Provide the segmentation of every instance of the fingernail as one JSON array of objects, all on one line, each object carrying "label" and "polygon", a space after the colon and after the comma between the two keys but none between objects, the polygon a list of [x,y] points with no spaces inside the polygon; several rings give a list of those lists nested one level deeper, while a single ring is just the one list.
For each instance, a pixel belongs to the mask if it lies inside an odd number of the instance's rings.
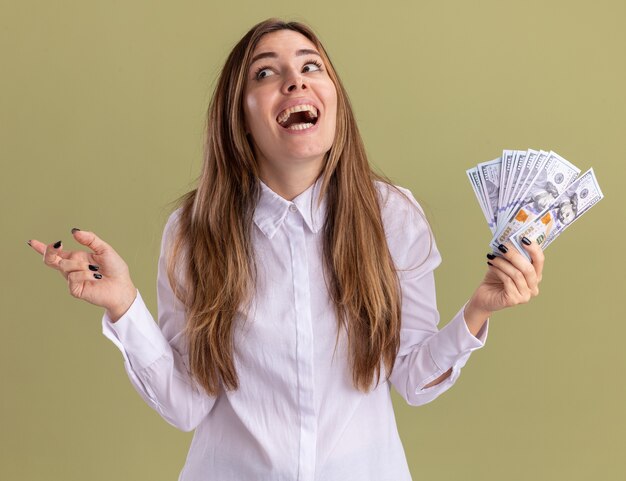
[{"label": "fingernail", "polygon": [[61,246],[62,242],[61,240],[57,241],[53,246],[56,250],[57,249]]},{"label": "fingernail", "polygon": [[491,266],[493,266],[493,264],[491,262],[487,261],[487,264]]},{"label": "fingernail", "polygon": [[27,244],[32,247],[31,242],[30,240],[27,240]]},{"label": "fingernail", "polygon": [[94,265],[89,264],[88,266],[90,270],[94,271],[98,271],[99,269],[99,267]]},{"label": "fingernail", "polygon": [[97,279],[101,279],[102,277],[102,275],[98,273],[94,273],[94,277]]},{"label": "fingernail", "polygon": [[492,260],[496,258],[496,256],[490,253],[488,253],[487,256],[488,259]]},{"label": "fingernail", "polygon": [[526,237],[524,237],[523,236],[522,241],[525,245],[531,245],[532,242]]},{"label": "fingernail", "polygon": [[71,229],[71,233],[73,234],[78,231],[80,231],[80,229],[75,227]]},{"label": "fingernail", "polygon": [[503,244],[500,244],[498,247],[498,248],[502,253],[506,253],[508,252],[508,248]]}]

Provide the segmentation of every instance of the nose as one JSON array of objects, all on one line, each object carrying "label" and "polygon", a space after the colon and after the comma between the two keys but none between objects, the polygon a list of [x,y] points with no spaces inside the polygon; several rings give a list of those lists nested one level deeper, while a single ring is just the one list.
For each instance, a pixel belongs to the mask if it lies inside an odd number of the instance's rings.
[{"label": "nose", "polygon": [[300,74],[295,74],[287,78],[283,86],[283,93],[291,93],[299,89],[304,90],[308,87]]}]

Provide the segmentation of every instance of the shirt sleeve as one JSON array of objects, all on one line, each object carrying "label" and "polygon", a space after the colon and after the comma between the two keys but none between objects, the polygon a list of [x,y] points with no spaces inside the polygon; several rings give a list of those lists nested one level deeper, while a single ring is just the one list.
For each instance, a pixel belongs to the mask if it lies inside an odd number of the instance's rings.
[{"label": "shirt sleeve", "polygon": [[[409,190],[399,187],[410,199],[410,204],[396,192],[390,199],[384,212],[386,233],[390,252],[398,270],[402,297],[401,314],[402,318],[400,347],[390,379],[391,383],[409,405],[416,406],[425,404],[435,399],[454,384],[473,351],[484,346],[487,339],[489,319],[485,323],[476,337],[469,330],[464,317],[465,304],[441,330],[437,329],[440,319],[436,301],[434,270],[441,262],[441,257],[423,211]],[[451,369],[453,373],[440,383],[428,388],[423,387]]]},{"label": "shirt sleeve", "polygon": [[158,263],[157,290],[158,326],[147,308],[139,291],[127,312],[114,323],[105,311],[102,321],[103,334],[117,346],[122,354],[125,369],[132,385],[146,403],[155,410],[170,424],[183,431],[192,431],[210,411],[215,402],[215,397],[211,397],[191,378],[188,362],[188,348],[182,332],[185,324],[185,312],[182,304],[175,296],[168,280],[166,269],[166,253],[174,223],[178,217],[180,208],[170,215],[163,232],[160,254]]}]

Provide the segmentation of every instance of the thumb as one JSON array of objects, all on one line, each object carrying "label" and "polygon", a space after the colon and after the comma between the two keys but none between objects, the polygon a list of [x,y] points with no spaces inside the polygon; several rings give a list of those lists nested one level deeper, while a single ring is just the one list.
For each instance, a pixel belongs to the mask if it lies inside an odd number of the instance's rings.
[{"label": "thumb", "polygon": [[111,250],[111,246],[98,237],[95,233],[88,231],[84,231],[76,228],[72,228],[72,233],[74,237],[79,243],[88,247],[93,250],[95,254],[103,254],[110,250]]}]

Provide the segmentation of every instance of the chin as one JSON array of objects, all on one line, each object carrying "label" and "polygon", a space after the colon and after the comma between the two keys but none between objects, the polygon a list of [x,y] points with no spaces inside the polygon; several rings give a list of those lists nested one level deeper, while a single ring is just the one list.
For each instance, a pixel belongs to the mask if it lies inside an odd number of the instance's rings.
[{"label": "chin", "polygon": [[299,145],[298,146],[297,143],[293,144],[281,151],[278,151],[277,154],[279,156],[282,154],[284,156],[302,158],[315,158],[323,156],[329,151],[329,148],[323,148],[315,146],[311,147],[312,146]]},{"label": "chin", "polygon": [[293,162],[295,161],[303,163],[308,162],[312,162],[323,159],[324,155],[323,153],[318,154],[302,153],[295,152],[287,154],[286,159],[289,162]]}]

